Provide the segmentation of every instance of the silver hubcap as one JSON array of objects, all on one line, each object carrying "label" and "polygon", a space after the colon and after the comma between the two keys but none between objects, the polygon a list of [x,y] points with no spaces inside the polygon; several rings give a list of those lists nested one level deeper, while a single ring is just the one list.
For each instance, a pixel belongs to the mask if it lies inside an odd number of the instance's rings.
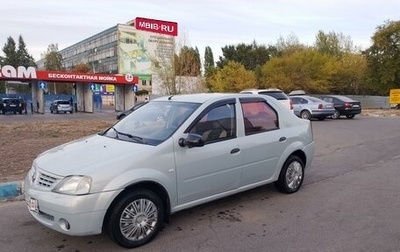
[{"label": "silver hubcap", "polygon": [[297,189],[299,186],[302,180],[303,174],[302,165],[298,162],[292,162],[289,166],[286,173],[286,182],[287,186],[291,189]]},{"label": "silver hubcap", "polygon": [[302,118],[304,119],[308,119],[309,117],[308,113],[307,112],[303,112],[301,115]]},{"label": "silver hubcap", "polygon": [[120,229],[123,236],[129,240],[136,241],[143,239],[150,235],[155,228],[157,223],[157,219],[158,213],[156,205],[151,201],[147,199],[138,199],[128,205],[123,211],[120,220]]},{"label": "silver hubcap", "polygon": [[333,119],[337,119],[339,116],[339,112],[337,111],[336,110],[332,116]]}]

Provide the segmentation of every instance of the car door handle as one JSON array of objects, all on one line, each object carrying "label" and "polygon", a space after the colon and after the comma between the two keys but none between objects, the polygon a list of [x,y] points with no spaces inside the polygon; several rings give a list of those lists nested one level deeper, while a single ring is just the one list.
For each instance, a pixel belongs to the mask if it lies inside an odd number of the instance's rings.
[{"label": "car door handle", "polygon": [[240,149],[239,148],[235,148],[231,150],[230,154],[234,154],[240,152]]},{"label": "car door handle", "polygon": [[286,137],[282,137],[278,140],[281,142],[284,142],[287,138]]}]

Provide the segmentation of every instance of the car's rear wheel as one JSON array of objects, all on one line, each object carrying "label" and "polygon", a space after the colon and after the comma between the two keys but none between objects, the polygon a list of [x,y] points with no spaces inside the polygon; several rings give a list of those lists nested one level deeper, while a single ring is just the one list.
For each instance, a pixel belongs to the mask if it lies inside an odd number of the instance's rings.
[{"label": "car's rear wheel", "polygon": [[300,113],[300,117],[304,119],[308,119],[308,121],[311,117],[311,115],[309,111],[305,110]]},{"label": "car's rear wheel", "polygon": [[345,116],[349,119],[352,119],[356,116],[354,115],[347,115]]},{"label": "car's rear wheel", "polygon": [[304,164],[302,160],[297,156],[291,155],[284,164],[280,173],[278,181],[275,182],[275,187],[282,192],[287,193],[293,193],[299,190],[303,182],[304,178]]},{"label": "car's rear wheel", "polygon": [[338,119],[340,116],[340,112],[337,110],[336,109],[333,115],[332,114],[332,119]]},{"label": "car's rear wheel", "polygon": [[106,229],[112,240],[124,247],[129,248],[133,248],[141,246],[151,241],[156,236],[160,229],[163,222],[164,208],[160,197],[152,191],[144,189],[139,189],[126,194],[114,206],[106,223]]}]

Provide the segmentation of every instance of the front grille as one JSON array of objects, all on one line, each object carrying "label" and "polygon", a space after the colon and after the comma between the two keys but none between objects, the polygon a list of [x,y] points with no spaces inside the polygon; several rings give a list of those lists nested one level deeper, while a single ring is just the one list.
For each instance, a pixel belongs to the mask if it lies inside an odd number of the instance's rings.
[{"label": "front grille", "polygon": [[57,178],[48,174],[45,174],[41,172],[39,172],[38,180],[37,182],[39,186],[42,186],[48,188],[52,188],[55,184],[57,180]]}]

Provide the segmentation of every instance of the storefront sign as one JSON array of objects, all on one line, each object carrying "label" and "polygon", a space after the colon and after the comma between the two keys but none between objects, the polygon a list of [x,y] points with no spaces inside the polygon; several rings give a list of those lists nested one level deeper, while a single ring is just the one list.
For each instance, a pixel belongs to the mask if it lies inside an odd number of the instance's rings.
[{"label": "storefront sign", "polygon": [[68,72],[44,71],[37,70],[33,67],[26,67],[20,66],[16,68],[9,65],[4,66],[0,67],[0,79],[8,79],[25,80],[37,80],[61,82],[89,82],[113,84],[138,84],[138,77],[129,74],[125,75],[107,74],[76,73]]}]

